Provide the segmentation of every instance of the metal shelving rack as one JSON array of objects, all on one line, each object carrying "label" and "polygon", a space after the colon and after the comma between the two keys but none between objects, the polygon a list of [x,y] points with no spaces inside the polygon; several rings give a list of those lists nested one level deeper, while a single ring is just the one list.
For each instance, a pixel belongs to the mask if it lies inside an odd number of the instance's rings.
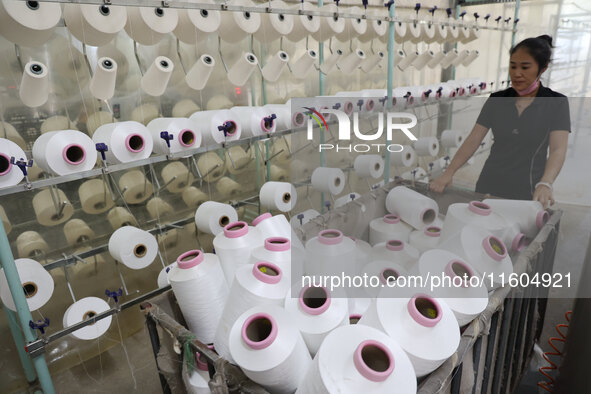
[{"label": "metal shelving rack", "polygon": [[[16,313],[5,308],[11,330],[27,380],[31,383],[37,379],[44,393],[51,394],[55,392],[44,354],[44,349],[47,344],[65,336],[78,329],[138,304],[169,289],[169,287],[153,290],[75,325],[46,336],[39,337],[36,331],[29,325],[33,320],[24,295],[4,226],[0,222],[0,258],[16,308]],[[190,3],[174,0],[47,0],[48,2],[124,6],[161,7],[166,8],[219,10],[223,12],[234,11],[246,11],[258,13],[270,13],[350,18],[361,18],[369,20],[380,20],[388,22],[387,63],[387,86],[388,108],[391,108],[394,71],[394,55],[395,51],[394,22],[410,22],[420,24],[432,24],[461,27],[465,24],[457,21],[460,6],[501,2],[499,1],[474,1],[456,2],[456,21],[420,20],[413,18],[396,18],[394,0],[384,5],[388,8],[388,17],[363,14],[359,15],[342,12],[332,13],[327,12],[274,8],[270,0],[267,7],[248,7],[228,5],[224,3],[210,4]],[[137,162],[112,165],[108,165],[81,173],[30,182],[11,187],[0,189],[0,196],[5,196],[91,177],[110,174],[131,168],[163,162],[178,157],[172,154],[151,157]],[[185,153],[193,155],[248,142],[255,143],[255,159],[258,163],[260,150],[256,142],[265,141],[265,157],[263,161],[267,166],[265,179],[269,179],[270,174],[268,165],[270,158],[268,137],[262,136],[228,143],[221,146],[202,147]],[[69,256],[53,261],[45,266],[47,270],[65,266],[105,251],[107,245],[102,245],[85,252]],[[510,27],[479,25],[479,29],[501,31],[511,31],[513,43],[516,31],[515,22]],[[384,184],[388,184],[390,177],[389,155],[385,154]],[[172,228],[187,223],[189,218],[151,230],[155,232],[168,227]],[[324,74],[318,70],[319,80],[319,95],[324,95]],[[320,65],[324,59],[324,43],[319,43],[318,49]],[[274,137],[284,136],[296,131],[290,130],[278,133]],[[516,0],[515,21],[518,16],[520,0]],[[320,164],[325,165],[324,151],[320,153]],[[265,86],[263,81],[263,104],[266,104]],[[318,7],[323,6],[323,0],[318,0]],[[322,209],[324,209],[324,194],[322,197]],[[324,138],[324,130],[320,137]]]}]

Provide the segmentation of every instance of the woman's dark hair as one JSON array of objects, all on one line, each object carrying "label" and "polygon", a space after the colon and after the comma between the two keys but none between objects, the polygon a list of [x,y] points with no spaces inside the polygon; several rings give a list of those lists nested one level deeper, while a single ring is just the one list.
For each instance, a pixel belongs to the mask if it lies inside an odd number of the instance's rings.
[{"label": "woman's dark hair", "polygon": [[510,55],[513,55],[518,49],[523,48],[535,59],[539,67],[539,72],[550,63],[552,52],[552,37],[548,35],[541,35],[541,36],[524,39],[516,45],[510,50]]}]

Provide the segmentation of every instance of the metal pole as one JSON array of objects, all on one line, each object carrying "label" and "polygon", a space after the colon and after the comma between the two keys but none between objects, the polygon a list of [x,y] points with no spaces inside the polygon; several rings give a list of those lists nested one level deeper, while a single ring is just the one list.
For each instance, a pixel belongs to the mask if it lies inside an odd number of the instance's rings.
[{"label": "metal pole", "polygon": [[[318,48],[318,56],[319,68],[323,64],[324,58],[324,43],[319,41]],[[319,96],[323,96],[325,91],[324,86],[325,80],[325,76],[319,69]],[[323,214],[325,210],[325,197],[323,191],[321,194],[321,214]],[[320,167],[325,167],[325,152],[321,150],[320,155]],[[325,140],[324,130],[321,130],[320,135],[320,144],[324,144]],[[319,8],[323,6],[323,0],[318,0],[318,6]]]},{"label": "metal pole", "polygon": [[515,40],[517,31],[516,30],[515,21],[518,19],[520,6],[520,0],[516,0],[515,4],[515,8],[513,21],[514,27],[512,32],[511,45],[511,49],[515,44]]},{"label": "metal pole", "polygon": [[[515,22],[518,18],[520,5],[520,0],[516,0],[515,4],[515,8],[513,20],[513,29],[511,37],[511,48],[513,48],[515,44],[515,40],[517,31],[516,30],[516,26]],[[507,80],[510,80],[510,75],[508,72],[507,76]]]},{"label": "metal pole", "polygon": [[[19,277],[6,233],[3,224],[0,222],[0,259],[16,309],[19,321],[27,343],[37,340],[37,335],[29,326],[29,322],[34,320],[33,319],[23,292],[20,278]],[[45,394],[54,394],[55,392],[44,355],[40,355],[32,359],[42,389]]]},{"label": "metal pole", "polygon": [[[388,110],[392,108],[393,71],[394,67],[394,46],[395,34],[394,21],[390,19],[388,27],[388,41],[387,48],[388,54],[387,87],[387,92],[386,107]],[[387,148],[391,142],[386,135],[386,148],[384,160],[385,164],[384,177],[384,185],[389,184],[390,174],[390,153]],[[389,17],[394,19],[395,13],[395,4],[393,1],[389,7]]]},{"label": "metal pole", "polygon": [[3,307],[6,313],[10,328],[18,353],[22,366],[25,372],[26,379],[30,383],[34,382],[36,378],[36,374],[32,364],[29,356],[25,350],[25,344],[23,336],[20,330],[15,312],[5,307]]}]

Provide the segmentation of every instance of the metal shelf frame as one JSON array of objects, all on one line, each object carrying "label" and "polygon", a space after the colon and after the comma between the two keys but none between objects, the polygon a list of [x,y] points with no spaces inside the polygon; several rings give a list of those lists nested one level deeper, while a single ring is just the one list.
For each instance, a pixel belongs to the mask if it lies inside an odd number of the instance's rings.
[{"label": "metal shelf frame", "polygon": [[[175,0],[102,0],[47,0],[47,2],[62,3],[108,5],[116,6],[139,7],[154,7],[184,9],[199,9],[225,11],[280,14],[291,15],[302,15],[332,17],[334,16],[353,19],[380,20],[387,22],[400,22],[422,24],[430,24],[461,27],[466,26],[476,26],[480,29],[503,31],[515,31],[514,24],[511,22],[511,27],[501,26],[494,26],[486,24],[476,24],[472,22],[453,22],[453,19],[444,20],[409,18],[401,18],[393,16],[381,16],[364,13],[360,14],[339,11],[334,13],[324,11],[304,10],[299,10],[292,8],[287,8],[273,7],[273,2],[269,1],[267,6],[250,7],[246,6],[231,5],[221,2],[216,4],[195,2],[191,3]],[[322,0],[317,3],[322,7]],[[442,12],[445,10],[441,9],[436,11]],[[411,9],[413,7],[402,7]]]}]

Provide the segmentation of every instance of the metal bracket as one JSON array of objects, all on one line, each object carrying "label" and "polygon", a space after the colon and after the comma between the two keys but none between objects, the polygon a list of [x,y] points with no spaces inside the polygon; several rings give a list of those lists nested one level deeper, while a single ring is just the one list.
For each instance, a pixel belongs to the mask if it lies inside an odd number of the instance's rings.
[{"label": "metal bracket", "polygon": [[43,339],[28,343],[25,347],[25,351],[32,357],[30,358],[35,358],[45,353],[45,347],[46,343]]}]

